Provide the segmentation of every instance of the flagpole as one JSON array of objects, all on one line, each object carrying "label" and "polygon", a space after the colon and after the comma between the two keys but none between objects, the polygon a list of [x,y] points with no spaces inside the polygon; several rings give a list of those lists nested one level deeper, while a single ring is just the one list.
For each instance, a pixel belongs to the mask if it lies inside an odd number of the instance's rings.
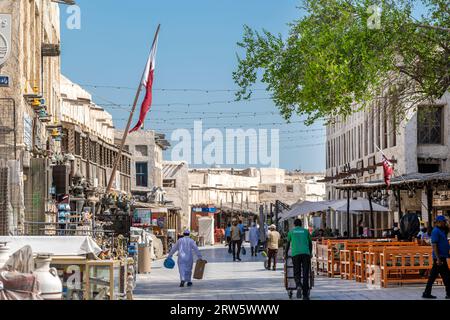
[{"label": "flagpole", "polygon": [[[136,93],[136,94],[127,124],[127,125],[122,138],[118,153],[114,162],[112,170],[110,179],[106,191],[107,195],[111,190],[113,181],[114,181],[118,165],[120,164],[121,157],[123,150],[130,128],[133,117],[139,98],[142,88],[142,83],[144,79],[145,71],[145,67]],[[160,23],[157,28],[151,48],[153,48],[156,42],[160,29]]]}]

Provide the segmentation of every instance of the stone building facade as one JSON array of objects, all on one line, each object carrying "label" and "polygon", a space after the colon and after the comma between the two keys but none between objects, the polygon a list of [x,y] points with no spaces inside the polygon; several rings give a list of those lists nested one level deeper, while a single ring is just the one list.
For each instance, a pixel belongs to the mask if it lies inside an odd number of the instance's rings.
[{"label": "stone building facade", "polygon": [[[112,115],[94,103],[90,94],[78,85],[70,81],[67,77],[61,76],[61,94],[62,98],[61,107],[61,124],[62,128],[61,149],[62,156],[71,155],[74,157],[70,171],[73,176],[77,171],[87,180],[91,187],[96,189],[99,195],[105,192],[111,175],[113,164],[117,156],[118,149],[114,142],[114,128]],[[116,177],[112,187],[113,191],[124,194],[130,194],[131,190],[131,154],[125,151],[123,153]]]},{"label": "stone building facade", "polygon": [[[326,164],[327,198],[331,200],[346,198],[346,191],[337,189],[336,186],[344,183],[344,179],[353,179],[356,184],[383,180],[382,153],[394,164],[394,177],[419,173],[450,172],[450,164],[448,160],[450,149],[450,110],[449,106],[450,94],[448,93],[432,105],[423,104],[409,110],[406,115],[406,119],[400,122],[396,120],[395,102],[383,97],[372,103],[371,107],[353,114],[346,119],[337,118],[335,123],[327,126],[326,153]],[[390,208],[389,214],[375,214],[374,227],[379,230],[392,228],[394,224],[399,222],[398,207],[398,201],[391,192],[378,203]],[[401,207],[403,212],[417,212],[425,223],[427,219],[426,208],[419,203],[424,199],[425,190],[418,190],[414,198],[401,194],[402,203]],[[327,225],[334,229],[346,230],[346,215],[327,215]],[[359,192],[351,196],[367,197],[367,193]],[[356,220],[352,216],[351,227],[356,228]],[[364,221],[369,219],[364,215]]]},{"label": "stone building facade", "polygon": [[163,161],[163,188],[166,193],[165,196],[167,200],[171,205],[179,210],[180,217],[179,224],[180,231],[181,230],[188,228],[190,224],[189,195],[188,170],[189,170],[187,163],[182,161]]},{"label": "stone building facade", "polygon": [[208,168],[206,169],[189,169],[189,185],[191,213],[191,223],[195,224],[195,215],[203,215],[220,212],[222,217],[218,216],[219,224],[228,221],[230,217],[239,216],[259,215],[261,205],[265,214],[269,214],[271,205],[278,200],[288,205],[316,197],[321,200],[325,197],[325,184],[318,181],[325,176],[319,173],[287,172],[283,169],[275,168],[250,168],[244,169],[222,168]]},{"label": "stone building facade", "polygon": [[287,205],[291,205],[297,202],[306,200],[311,201],[319,201],[324,200],[325,192],[325,184],[317,181],[323,179],[324,175],[323,173],[307,173],[299,171],[287,171],[283,169],[265,168],[259,169],[261,177],[259,187],[265,191],[260,196],[260,200],[265,206],[269,205],[277,200],[281,201]]},{"label": "stone building facade", "polygon": [[[142,193],[150,192],[155,188],[163,188],[163,151],[167,149],[170,145],[163,134],[159,134],[152,130],[141,130],[139,131],[128,134],[126,143],[124,149],[128,152],[132,154],[131,173],[131,188],[132,192]],[[124,132],[121,130],[116,130],[114,134],[116,146],[120,144]]]},{"label": "stone building facade", "polygon": [[49,163],[49,154],[59,151],[60,144],[51,137],[52,126],[60,121],[60,36],[59,5],[53,1],[43,0],[19,1],[15,0],[2,0],[0,4],[0,83],[0,166],[2,173],[0,180],[4,190],[0,193],[5,203],[9,203],[8,208],[0,208],[0,223],[3,227],[1,233],[16,233],[23,229],[25,221],[43,221],[52,204],[49,193],[51,175],[48,169]]}]

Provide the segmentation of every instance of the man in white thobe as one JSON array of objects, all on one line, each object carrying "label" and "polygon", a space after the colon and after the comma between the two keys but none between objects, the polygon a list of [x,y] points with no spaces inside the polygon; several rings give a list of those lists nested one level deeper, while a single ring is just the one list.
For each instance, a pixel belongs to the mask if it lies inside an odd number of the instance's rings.
[{"label": "man in white thobe", "polygon": [[258,247],[259,241],[259,228],[254,221],[249,231],[249,238],[251,249],[251,255],[253,256],[257,256]]},{"label": "man in white thobe", "polygon": [[171,258],[178,250],[178,265],[180,276],[180,287],[184,287],[184,286],[187,281],[187,286],[192,286],[192,281],[193,255],[193,250],[199,259],[202,259],[202,256],[194,240],[189,237],[190,233],[189,229],[183,232],[184,237],[179,239],[172,248],[167,258]]}]

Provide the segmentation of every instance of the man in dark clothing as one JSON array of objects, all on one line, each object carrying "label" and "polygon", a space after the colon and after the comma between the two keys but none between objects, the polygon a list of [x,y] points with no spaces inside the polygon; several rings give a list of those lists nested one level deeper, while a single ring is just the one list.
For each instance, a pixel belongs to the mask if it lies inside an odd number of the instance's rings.
[{"label": "man in dark clothing", "polygon": [[[309,300],[310,286],[309,280],[310,276],[312,245],[312,241],[311,236],[308,230],[302,227],[302,223],[300,219],[296,219],[294,222],[294,227],[288,234],[288,241],[285,255],[286,261],[291,247],[291,253],[294,269],[294,275],[297,288],[297,298],[301,298],[303,294],[303,300]],[[301,280],[303,275],[303,281]]]},{"label": "man in dark clothing", "polygon": [[432,286],[439,274],[440,275],[444,283],[446,290],[446,299],[450,299],[450,271],[447,262],[449,255],[450,246],[447,238],[448,228],[446,218],[443,216],[437,216],[435,226],[431,234],[431,241],[433,249],[433,264],[425,290],[422,296],[423,298],[432,299],[436,299],[436,296],[431,295]]},{"label": "man in dark clothing", "polygon": [[232,250],[233,256],[233,261],[237,261],[235,260],[241,261],[240,257],[241,247],[241,243],[242,233],[241,229],[238,225],[237,221],[235,220],[234,219],[231,229]]}]

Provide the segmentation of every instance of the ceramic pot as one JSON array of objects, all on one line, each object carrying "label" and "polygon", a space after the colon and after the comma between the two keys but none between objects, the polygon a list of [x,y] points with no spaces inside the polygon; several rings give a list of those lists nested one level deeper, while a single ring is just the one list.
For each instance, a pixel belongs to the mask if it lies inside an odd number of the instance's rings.
[{"label": "ceramic pot", "polygon": [[62,300],[62,284],[60,279],[55,268],[50,268],[51,258],[51,254],[39,254],[35,259],[36,268],[34,272],[36,276],[39,283],[39,288],[41,295],[44,300]]},{"label": "ceramic pot", "polygon": [[10,248],[6,246],[8,245],[5,243],[0,243],[0,269],[2,268],[9,258],[10,255],[9,254]]}]

